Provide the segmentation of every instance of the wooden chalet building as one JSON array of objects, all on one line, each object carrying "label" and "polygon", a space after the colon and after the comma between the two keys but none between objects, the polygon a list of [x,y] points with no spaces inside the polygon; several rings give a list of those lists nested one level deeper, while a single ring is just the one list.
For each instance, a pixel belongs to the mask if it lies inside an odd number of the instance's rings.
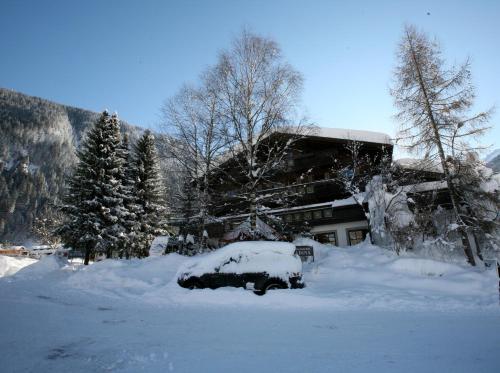
[{"label": "wooden chalet building", "polygon": [[[391,162],[393,147],[390,137],[385,134],[376,132],[325,128],[319,128],[310,134],[302,137],[294,143],[292,151],[287,154],[282,167],[256,192],[263,197],[265,208],[262,218],[271,216],[280,218],[281,222],[286,226],[287,236],[279,238],[291,239],[293,235],[308,231],[318,241],[339,246],[353,245],[365,239],[368,230],[368,223],[363,209],[339,182],[337,172],[348,172],[353,158],[347,147],[355,141],[359,146],[358,158],[360,162],[358,174],[369,175],[375,174],[382,160]],[[248,202],[241,198],[242,192],[235,181],[239,175],[223,176],[232,172],[235,160],[230,159],[220,165],[220,172],[213,176],[223,180],[214,192],[221,197],[214,204],[212,215],[218,217],[219,223],[208,225],[209,237],[230,240],[235,238],[233,233],[248,217]],[[270,141],[285,141],[287,136],[280,133],[280,137],[268,139]]]}]

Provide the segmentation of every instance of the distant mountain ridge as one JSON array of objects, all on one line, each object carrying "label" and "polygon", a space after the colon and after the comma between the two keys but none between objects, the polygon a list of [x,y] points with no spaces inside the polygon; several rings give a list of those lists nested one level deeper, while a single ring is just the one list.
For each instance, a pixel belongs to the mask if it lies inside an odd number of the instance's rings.
[{"label": "distant mountain ridge", "polygon": [[491,168],[492,169],[496,172],[500,172],[500,155],[498,155],[487,163],[487,166]]},{"label": "distant mountain ridge", "polygon": [[490,153],[484,158],[484,163],[485,161],[486,165],[492,169],[496,172],[500,172],[500,149],[496,149]]},{"label": "distant mountain ridge", "polygon": [[490,162],[499,156],[500,156],[500,149],[495,149],[487,155],[486,155],[484,159],[485,163],[489,163]]},{"label": "distant mountain ridge", "polygon": [[[99,113],[56,103],[40,98],[27,95],[8,89],[0,88],[0,241],[21,242],[30,236],[31,227],[36,216],[42,213],[49,203],[61,197],[63,189],[65,175],[71,170],[76,161],[75,151],[86,131],[98,118]],[[121,121],[122,131],[128,133],[131,141],[135,141],[144,130],[139,127]]]}]

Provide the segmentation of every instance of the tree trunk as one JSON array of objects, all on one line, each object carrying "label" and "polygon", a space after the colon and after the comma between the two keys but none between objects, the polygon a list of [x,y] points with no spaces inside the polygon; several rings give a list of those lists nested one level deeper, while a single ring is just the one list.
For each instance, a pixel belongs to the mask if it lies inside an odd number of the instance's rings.
[{"label": "tree trunk", "polygon": [[252,233],[252,239],[256,239],[257,229],[257,217],[256,198],[256,194],[253,190],[250,195],[250,226]]},{"label": "tree trunk", "polygon": [[91,251],[89,246],[87,245],[85,249],[85,252],[84,265],[88,265],[89,263],[90,257],[90,253]]}]

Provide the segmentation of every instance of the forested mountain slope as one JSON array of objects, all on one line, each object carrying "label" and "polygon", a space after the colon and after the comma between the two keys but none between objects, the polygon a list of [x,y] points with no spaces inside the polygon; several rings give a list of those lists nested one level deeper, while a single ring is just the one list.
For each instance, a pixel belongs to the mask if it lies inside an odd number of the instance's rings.
[{"label": "forested mountain slope", "polygon": [[[22,242],[30,236],[31,225],[38,214],[42,214],[50,202],[55,201],[62,195],[65,175],[70,172],[76,159],[75,150],[86,130],[98,117],[98,113],[59,104],[6,89],[0,88],[0,242]],[[128,133],[133,142],[142,132],[141,128],[122,122],[122,130]]]}]

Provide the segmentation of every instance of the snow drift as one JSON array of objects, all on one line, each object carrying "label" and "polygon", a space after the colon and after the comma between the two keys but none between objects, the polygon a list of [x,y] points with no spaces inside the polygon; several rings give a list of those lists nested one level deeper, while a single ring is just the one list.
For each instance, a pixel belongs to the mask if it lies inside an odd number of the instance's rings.
[{"label": "snow drift", "polygon": [[29,258],[22,258],[12,257],[0,255],[0,278],[5,276],[9,276],[15,274],[20,270],[25,267],[33,264],[37,262],[37,260]]},{"label": "snow drift", "polygon": [[[494,271],[419,257],[408,253],[398,256],[392,252],[365,242],[356,246],[341,248],[321,244],[309,239],[298,239],[293,244],[312,245],[315,251],[315,262],[303,265],[303,279],[307,288],[292,290],[277,290],[263,297],[257,297],[251,292],[242,289],[230,288],[190,290],[182,288],[177,284],[177,275],[187,268],[193,271],[200,270],[190,258],[175,254],[144,259],[120,260],[106,260],[87,266],[61,263],[55,258],[48,257],[18,273],[13,279],[23,279],[41,292],[49,288],[67,296],[83,292],[111,299],[121,298],[133,302],[147,303],[159,306],[178,305],[197,307],[266,307],[280,309],[371,310],[411,310],[416,311],[433,310],[498,309],[498,277]],[[265,252],[270,256],[295,258],[281,253],[293,253],[295,245],[287,243],[273,243],[273,248],[259,243],[241,242],[218,250],[212,254],[213,259],[225,256],[232,246],[233,253],[246,251]],[[279,269],[279,261],[271,262],[273,269]],[[204,258],[206,254],[196,258]]]}]

